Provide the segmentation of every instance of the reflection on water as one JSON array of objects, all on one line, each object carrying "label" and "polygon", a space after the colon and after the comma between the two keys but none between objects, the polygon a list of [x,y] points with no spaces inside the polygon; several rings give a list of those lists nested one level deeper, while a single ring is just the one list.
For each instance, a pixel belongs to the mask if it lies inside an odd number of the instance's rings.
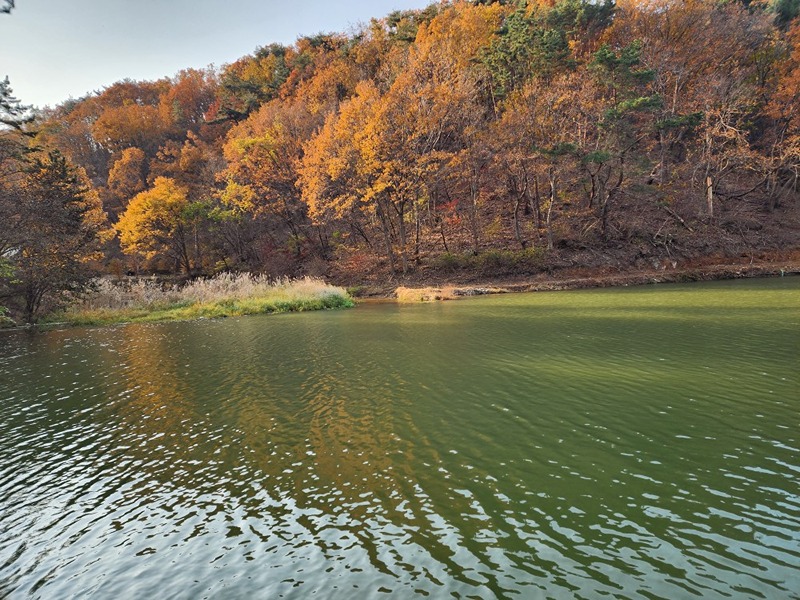
[{"label": "reflection on water", "polygon": [[0,336],[0,597],[301,598],[405,597],[634,598],[800,598],[800,422],[800,280],[778,280],[496,297],[430,305],[366,305],[350,311]]}]

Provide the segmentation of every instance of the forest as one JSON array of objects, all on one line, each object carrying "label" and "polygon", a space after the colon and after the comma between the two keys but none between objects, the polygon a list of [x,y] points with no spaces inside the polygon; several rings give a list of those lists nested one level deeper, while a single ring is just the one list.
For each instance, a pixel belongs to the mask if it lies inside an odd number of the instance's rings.
[{"label": "forest", "polygon": [[156,81],[124,80],[82,98],[35,112],[15,95],[7,78],[0,85],[0,312],[31,322],[89,288],[97,275],[119,278],[153,273],[186,280],[222,273],[251,272],[272,277],[318,275],[348,286],[378,280],[402,282],[523,275],[569,268],[601,269],[666,268],[712,256],[723,260],[800,252],[800,3],[796,0],[536,0],[478,1],[454,0],[433,4],[421,11],[397,11],[348,33],[324,33],[300,38],[291,46],[268,44],[220,69],[188,69]]}]

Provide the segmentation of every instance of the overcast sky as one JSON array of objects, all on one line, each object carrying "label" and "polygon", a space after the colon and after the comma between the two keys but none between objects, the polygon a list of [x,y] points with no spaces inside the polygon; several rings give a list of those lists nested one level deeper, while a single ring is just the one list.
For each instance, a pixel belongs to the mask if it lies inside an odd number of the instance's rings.
[{"label": "overcast sky", "polygon": [[25,103],[38,106],[55,105],[71,97],[78,98],[122,79],[151,80],[173,75],[187,67],[201,68],[212,64],[218,67],[252,52],[258,47],[274,42],[290,44],[300,35],[345,31],[374,17],[383,17],[393,10],[424,8],[431,0],[356,0],[340,2],[316,0],[18,0],[11,15],[0,14],[0,77],[9,76],[14,95]]}]

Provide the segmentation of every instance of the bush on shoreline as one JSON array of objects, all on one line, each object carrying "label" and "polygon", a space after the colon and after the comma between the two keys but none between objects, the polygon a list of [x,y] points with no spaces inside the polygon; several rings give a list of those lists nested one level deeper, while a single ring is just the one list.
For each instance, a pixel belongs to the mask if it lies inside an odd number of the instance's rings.
[{"label": "bush on shoreline", "polygon": [[0,329],[13,327],[17,324],[8,316],[8,310],[4,306],[0,305]]},{"label": "bush on shoreline", "polygon": [[541,270],[545,263],[547,252],[544,248],[532,247],[525,250],[515,250],[493,249],[477,254],[466,253],[460,254],[446,252],[434,259],[433,267],[443,272],[452,273],[459,271],[469,271],[487,275],[508,274],[522,272],[535,272]]},{"label": "bush on shoreline", "polygon": [[150,322],[207,318],[352,307],[354,303],[345,290],[314,278],[272,280],[267,277],[248,274],[222,274],[212,278],[195,280],[183,286],[165,286],[154,278],[117,282],[107,279],[95,280],[93,291],[72,304],[63,312],[53,316],[50,321],[66,322],[75,325],[102,325],[126,322]]}]

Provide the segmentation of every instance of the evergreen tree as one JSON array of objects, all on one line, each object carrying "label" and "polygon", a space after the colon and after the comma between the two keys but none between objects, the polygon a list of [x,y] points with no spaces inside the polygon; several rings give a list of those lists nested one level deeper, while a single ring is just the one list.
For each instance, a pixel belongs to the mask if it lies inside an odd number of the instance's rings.
[{"label": "evergreen tree", "polygon": [[64,292],[79,292],[86,288],[93,274],[90,264],[99,248],[105,224],[105,217],[96,194],[91,192],[80,172],[73,168],[57,150],[25,158],[23,174],[10,186],[5,186],[6,199],[13,190],[16,203],[12,208],[5,206],[10,226],[0,240],[7,268],[13,269],[13,275],[0,285],[0,295],[10,298],[27,323],[35,322],[45,304],[50,308],[58,306],[64,299]]}]

